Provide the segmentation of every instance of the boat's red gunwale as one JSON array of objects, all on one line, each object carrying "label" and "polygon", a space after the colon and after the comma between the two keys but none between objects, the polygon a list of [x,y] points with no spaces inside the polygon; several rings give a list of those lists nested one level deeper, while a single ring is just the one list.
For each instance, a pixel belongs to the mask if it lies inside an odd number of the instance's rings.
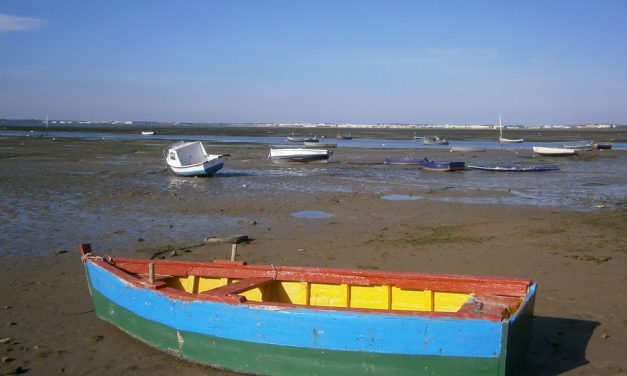
[{"label": "boat's red gunwale", "polygon": [[[532,281],[526,279],[483,276],[442,275],[367,271],[338,269],[291,267],[253,266],[238,262],[219,261],[211,263],[162,260],[152,260],[100,257],[91,256],[91,247],[80,246],[84,262],[91,262],[106,270],[121,280],[135,287],[157,290],[171,299],[187,301],[210,301],[231,304],[245,304],[252,307],[275,309],[309,309],[323,311],[347,312],[367,314],[384,314],[402,316],[418,316],[434,318],[479,319],[494,321],[500,321],[508,318],[511,310],[515,310],[527,294]],[[308,306],[287,303],[247,301],[245,297],[236,294],[249,288],[267,284],[273,280],[322,283],[344,283],[354,285],[391,285],[408,289],[469,293],[474,293],[481,301],[480,305],[465,303],[458,312],[439,312],[372,309],[340,307]],[[184,277],[189,275],[238,279],[240,282],[199,293],[190,293],[170,287],[160,279],[164,277]],[[152,264],[156,278],[152,283],[148,279],[148,264]]]},{"label": "boat's red gunwale", "polygon": [[120,258],[111,259],[116,267],[122,269],[128,273],[142,274],[148,272],[148,264],[153,263],[156,274],[183,277],[191,275],[201,277],[210,277],[240,279],[262,277],[268,277],[283,281],[358,285],[356,286],[391,285],[405,289],[443,291],[461,293],[469,293],[521,297],[525,296],[532,281],[520,278],[485,276],[472,276],[441,274],[426,274],[399,272],[386,272],[344,269],[267,266],[237,264],[221,262],[195,262],[160,260],[151,260]]}]

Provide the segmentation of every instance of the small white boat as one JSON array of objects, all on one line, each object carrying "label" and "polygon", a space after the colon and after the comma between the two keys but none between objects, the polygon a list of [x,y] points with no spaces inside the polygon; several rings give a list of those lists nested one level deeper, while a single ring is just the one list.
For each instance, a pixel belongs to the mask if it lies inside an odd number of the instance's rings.
[{"label": "small white boat", "polygon": [[423,136],[421,137],[415,137],[415,139],[420,141],[422,145],[448,145],[449,143],[447,139],[446,138],[442,138],[438,136]]},{"label": "small white boat", "polygon": [[317,136],[309,137],[299,137],[295,136],[292,132],[292,136],[288,136],[286,139],[287,144],[288,143],[297,144],[301,144],[305,142],[313,143],[318,142],[319,142],[319,140]]},{"label": "small white boat", "polygon": [[295,148],[271,148],[270,153],[268,158],[270,159],[275,163],[295,162],[308,163],[327,163],[329,158],[333,153],[331,150],[323,149]]},{"label": "small white boat", "polygon": [[520,143],[524,142],[524,139],[521,138],[517,139],[512,139],[504,138],[502,132],[503,127],[502,126],[501,120],[501,116],[499,113],[499,132],[500,130],[499,139],[499,143],[503,144],[506,143]]},{"label": "small white boat", "polygon": [[147,135],[155,135],[155,132],[153,131],[142,131],[141,134],[146,136]]},{"label": "small white boat", "polygon": [[594,149],[594,145],[591,143],[579,143],[575,144],[564,144],[564,148],[567,149],[572,149],[578,151],[591,151]]},{"label": "small white boat", "polygon": [[201,142],[179,142],[164,150],[164,154],[167,165],[171,168],[173,172],[179,175],[192,176],[209,176],[223,168],[224,157],[229,155],[208,155],[204,147]]},{"label": "small white boat", "polygon": [[452,146],[449,151],[452,152],[470,153],[479,152],[486,152],[487,150],[486,148],[480,147],[472,147],[456,146]]},{"label": "small white boat", "polygon": [[549,156],[572,156],[577,154],[577,151],[573,149],[562,148],[548,147],[533,147],[534,154],[535,153],[540,155]]},{"label": "small white boat", "polygon": [[312,147],[317,148],[337,148],[337,143],[316,142],[310,142],[306,141],[305,143],[304,141],[304,146],[308,148]]}]

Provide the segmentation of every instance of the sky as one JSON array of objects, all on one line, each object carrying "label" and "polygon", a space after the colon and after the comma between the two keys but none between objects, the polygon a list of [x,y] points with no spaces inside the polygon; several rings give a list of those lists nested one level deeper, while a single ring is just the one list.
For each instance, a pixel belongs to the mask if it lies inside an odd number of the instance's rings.
[{"label": "sky", "polygon": [[197,122],[250,122],[474,124],[494,124],[501,113],[505,124],[579,124],[596,123],[627,124],[627,0],[480,1],[426,0],[397,1],[341,0],[294,1],[192,0],[181,2],[154,0],[119,0],[97,1],[71,0],[0,0],[0,119],[49,119]]}]

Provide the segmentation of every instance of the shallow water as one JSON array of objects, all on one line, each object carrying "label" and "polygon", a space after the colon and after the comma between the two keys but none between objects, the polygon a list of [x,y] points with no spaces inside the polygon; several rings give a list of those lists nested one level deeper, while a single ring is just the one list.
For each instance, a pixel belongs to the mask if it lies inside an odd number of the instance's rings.
[{"label": "shallow water", "polygon": [[420,196],[410,195],[392,194],[388,194],[390,195],[385,195],[381,197],[382,199],[390,201],[415,201],[424,199],[424,198]]},{"label": "shallow water", "polygon": [[[448,202],[491,204],[527,205],[564,210],[592,211],[627,207],[627,156],[624,152],[606,151],[565,158],[536,157],[519,151],[493,151],[471,154],[457,154],[434,150],[410,150],[413,155],[419,157],[440,157],[478,165],[559,164],[560,171],[536,172],[493,172],[474,170],[454,172],[424,172],[413,166],[383,165],[383,158],[394,150],[369,151],[337,148],[329,163],[324,165],[279,165],[255,157],[268,149],[265,145],[235,145],[230,152],[232,156],[245,155],[250,157],[225,162],[225,167],[212,178],[193,178],[176,176],[166,169],[158,148],[153,147],[151,152],[128,152],[124,154],[100,154],[85,156],[75,167],[60,169],[55,161],[44,158],[34,166],[38,171],[13,169],[11,159],[4,159],[0,174],[0,254],[39,254],[53,250],[74,249],[79,242],[93,242],[104,252],[120,249],[159,247],[168,244],[200,241],[206,237],[247,231],[246,224],[253,219],[279,226],[284,219],[269,214],[261,218],[247,218],[229,215],[216,209],[226,208],[234,200],[262,200],[266,197],[313,195],[320,193],[368,193],[389,201],[432,200]],[[181,200],[184,204],[186,197],[200,197],[189,212],[171,213],[167,208]],[[63,147],[75,147],[56,140]],[[161,194],[156,200],[152,194]]]},{"label": "shallow water", "polygon": [[295,218],[304,219],[325,219],[330,218],[334,215],[333,214],[328,212],[311,210],[303,210],[305,211],[300,211],[291,213],[291,216]]},{"label": "shallow water", "polygon": [[[33,133],[27,130],[23,131],[9,130],[0,130],[0,137],[31,137],[54,138],[69,138],[115,140],[144,140],[203,141],[225,143],[280,145],[285,143],[286,139],[284,136],[238,136],[167,134],[158,134],[150,136],[144,136],[138,133],[81,132],[62,131],[38,132]],[[413,139],[378,139],[368,138],[347,140],[328,138],[319,144],[324,146],[324,142],[337,144],[337,148],[363,148],[386,149],[397,149],[414,148],[418,150],[448,150],[453,147],[482,148],[488,150],[515,151],[531,151],[533,146],[556,147],[563,147],[565,143],[572,144],[577,143],[564,141],[548,142],[530,142],[506,144],[501,144],[496,141],[486,140],[475,140],[471,139],[450,141],[449,145],[423,145]],[[627,150],[627,142],[613,142],[613,150]]]}]

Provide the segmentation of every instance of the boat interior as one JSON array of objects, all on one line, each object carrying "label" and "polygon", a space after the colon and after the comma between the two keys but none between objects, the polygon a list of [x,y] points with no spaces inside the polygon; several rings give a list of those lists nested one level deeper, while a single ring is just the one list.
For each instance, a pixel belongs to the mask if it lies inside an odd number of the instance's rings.
[{"label": "boat interior", "polygon": [[532,282],[528,280],[520,279],[403,273],[373,271],[246,265],[242,262],[220,260],[208,263],[114,258],[104,264],[117,270],[116,274],[137,286],[162,291],[187,300],[213,300],[239,304],[244,303],[253,304],[303,306],[324,309],[353,309],[385,312],[389,311],[406,312],[452,313],[499,320],[506,319],[518,309],[525,297]]}]

